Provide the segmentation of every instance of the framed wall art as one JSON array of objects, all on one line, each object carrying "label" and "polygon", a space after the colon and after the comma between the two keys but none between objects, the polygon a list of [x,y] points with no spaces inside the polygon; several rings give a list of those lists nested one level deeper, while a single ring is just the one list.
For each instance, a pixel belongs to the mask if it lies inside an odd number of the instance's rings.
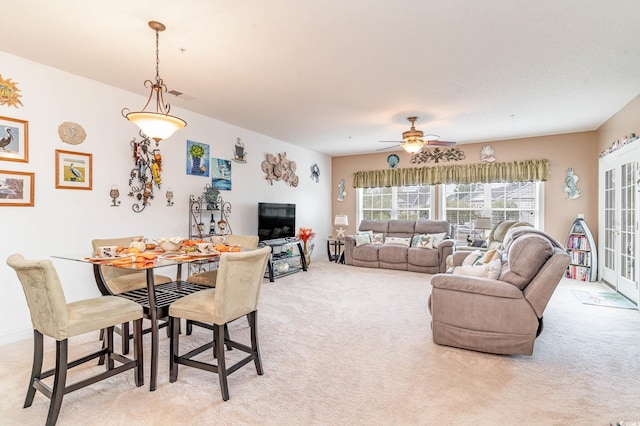
[{"label": "framed wall art", "polygon": [[211,186],[220,190],[231,190],[232,186],[231,175],[231,161],[229,160],[215,158],[211,158],[211,173],[212,179]]},{"label": "framed wall art", "polygon": [[28,162],[28,121],[0,116],[0,160],[7,161]]},{"label": "framed wall art", "polygon": [[188,140],[187,141],[186,173],[190,175],[209,177],[209,167],[210,149],[209,145]]},{"label": "framed wall art", "polygon": [[34,206],[34,173],[10,171],[0,170],[0,206]]},{"label": "framed wall art", "polygon": [[92,190],[92,154],[86,153],[61,150],[55,150],[55,171],[56,169],[55,184],[55,188],[65,189]]}]

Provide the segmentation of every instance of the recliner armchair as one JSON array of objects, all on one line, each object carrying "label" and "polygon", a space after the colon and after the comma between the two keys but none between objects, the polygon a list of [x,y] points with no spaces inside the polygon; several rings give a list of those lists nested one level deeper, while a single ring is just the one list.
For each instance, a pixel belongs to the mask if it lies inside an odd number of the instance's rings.
[{"label": "recliner armchair", "polygon": [[448,274],[437,274],[432,277],[432,293],[429,299],[429,309],[432,316],[433,341],[437,344],[497,354],[513,354],[532,355],[535,340],[543,329],[543,312],[553,292],[564,275],[570,259],[562,245],[550,236],[533,228],[525,227],[511,230],[507,236],[500,276],[497,280],[472,276]]}]

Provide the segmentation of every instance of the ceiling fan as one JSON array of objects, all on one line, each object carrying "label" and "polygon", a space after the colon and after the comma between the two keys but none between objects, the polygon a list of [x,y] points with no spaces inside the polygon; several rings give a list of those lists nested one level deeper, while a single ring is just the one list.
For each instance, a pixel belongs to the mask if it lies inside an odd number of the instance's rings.
[{"label": "ceiling fan", "polygon": [[[418,117],[409,117],[407,118],[411,125],[411,129],[402,133],[403,141],[379,141],[385,143],[397,143],[393,147],[389,147],[380,149],[378,151],[392,148],[397,146],[401,146],[406,151],[412,154],[419,152],[425,145],[432,146],[451,146],[456,145],[456,142],[442,141],[436,139],[428,140],[424,140],[424,132],[415,128],[415,122]],[[438,135],[430,134],[425,135],[430,136],[439,137]]]}]

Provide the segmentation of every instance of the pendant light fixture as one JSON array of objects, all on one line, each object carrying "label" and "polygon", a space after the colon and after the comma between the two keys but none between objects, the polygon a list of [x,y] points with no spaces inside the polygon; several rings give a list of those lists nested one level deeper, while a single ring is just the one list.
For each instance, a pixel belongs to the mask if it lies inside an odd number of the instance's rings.
[{"label": "pendant light fixture", "polygon": [[[130,121],[137,125],[145,136],[155,140],[157,145],[160,140],[168,138],[176,131],[185,127],[187,123],[182,119],[175,116],[169,115],[170,105],[164,102],[163,93],[167,91],[167,88],[159,74],[159,32],[166,30],[165,24],[155,21],[150,21],[148,24],[150,28],[156,32],[156,73],[155,82],[146,79],[144,86],[150,88],[150,94],[146,104],[142,110],[138,112],[132,112],[127,108],[122,109],[121,114]],[[156,112],[147,112],[146,110],[154,97],[155,94]]]}]

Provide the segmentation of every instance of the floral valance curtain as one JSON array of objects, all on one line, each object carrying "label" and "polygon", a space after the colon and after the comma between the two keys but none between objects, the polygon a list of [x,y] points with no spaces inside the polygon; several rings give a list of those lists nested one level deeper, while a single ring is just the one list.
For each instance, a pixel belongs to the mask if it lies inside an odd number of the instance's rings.
[{"label": "floral valance curtain", "polygon": [[450,184],[486,183],[509,182],[544,181],[548,180],[549,174],[549,160],[533,160],[496,163],[484,163],[457,165],[441,165],[426,167],[392,169],[368,171],[355,172],[352,187],[357,188],[363,188],[420,185]]}]

